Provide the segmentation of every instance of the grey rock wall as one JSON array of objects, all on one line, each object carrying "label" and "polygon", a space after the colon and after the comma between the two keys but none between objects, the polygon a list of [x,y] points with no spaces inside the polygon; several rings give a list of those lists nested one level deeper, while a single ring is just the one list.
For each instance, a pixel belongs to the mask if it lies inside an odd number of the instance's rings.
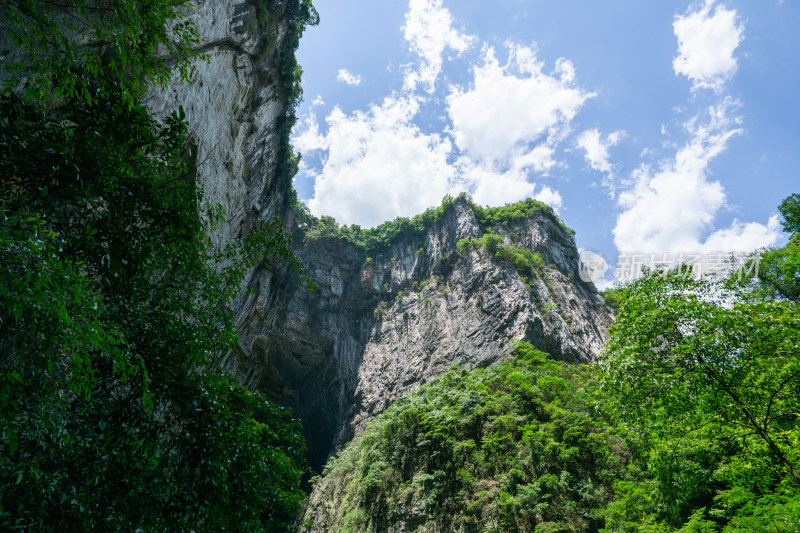
[{"label": "grey rock wall", "polygon": [[556,221],[542,213],[515,223],[513,229],[496,228],[509,244],[526,246],[542,254],[545,265],[534,278],[530,290],[517,271],[482,250],[456,253],[458,239],[478,237],[483,233],[469,204],[460,199],[420,237],[403,237],[374,258],[348,242],[336,240],[297,241],[296,252],[308,267],[318,290],[312,294],[295,281],[292,273],[271,278],[266,272],[243,304],[249,310],[243,323],[240,346],[228,361],[228,369],[237,372],[245,386],[266,392],[270,397],[293,408],[306,427],[312,464],[316,468],[365,427],[366,423],[396,399],[440,375],[456,362],[470,368],[492,364],[506,357],[515,340],[525,339],[558,358],[575,362],[591,362],[602,347],[612,316],[594,286],[577,280],[578,254],[573,241]]},{"label": "grey rock wall", "polygon": [[283,201],[287,186],[278,175],[279,129],[287,110],[278,92],[279,60],[282,43],[286,33],[286,22],[258,16],[258,3],[246,0],[199,0],[185,12],[198,30],[200,41],[197,49],[206,59],[195,59],[188,80],[182,80],[176,70],[166,89],[152,88],[144,103],[158,116],[167,116],[182,106],[189,126],[190,158],[196,168],[197,183],[203,188],[203,210],[210,205],[221,204],[228,223],[221,226],[212,237],[219,246],[248,232],[254,221],[283,215]]}]

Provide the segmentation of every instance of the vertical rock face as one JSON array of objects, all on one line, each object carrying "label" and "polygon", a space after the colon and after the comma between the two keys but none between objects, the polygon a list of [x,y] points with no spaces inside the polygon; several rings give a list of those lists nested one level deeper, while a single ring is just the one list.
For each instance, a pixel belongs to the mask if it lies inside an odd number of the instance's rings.
[{"label": "vertical rock face", "polygon": [[611,315],[593,286],[577,280],[578,256],[574,243],[557,220],[543,212],[513,223],[514,228],[495,228],[508,245],[524,246],[541,254],[545,264],[525,281],[515,269],[482,250],[455,251],[459,239],[480,237],[482,230],[468,201],[459,199],[420,235],[401,237],[373,256],[345,240],[323,239],[297,244],[296,252],[306,264],[318,289],[316,295],[299,286],[291,277],[275,278],[249,295],[239,351],[229,360],[247,387],[262,390],[276,400],[292,407],[307,429],[313,466],[317,467],[395,399],[443,373],[456,362],[469,368],[493,364],[506,356],[515,340],[524,339],[559,358],[576,362],[591,362],[602,346]]},{"label": "vertical rock face", "polygon": [[206,58],[194,60],[194,69],[185,82],[176,73],[165,90],[154,88],[145,100],[147,107],[158,116],[167,116],[182,105],[189,125],[190,158],[196,170],[197,181],[203,190],[204,207],[220,204],[229,223],[221,226],[213,236],[217,245],[246,233],[255,220],[280,215],[288,183],[278,175],[280,152],[280,131],[287,112],[285,100],[279,93],[281,51],[287,31],[287,22],[278,18],[283,2],[275,2],[270,14],[254,0],[198,0],[186,13],[198,31],[200,40],[198,51]]}]

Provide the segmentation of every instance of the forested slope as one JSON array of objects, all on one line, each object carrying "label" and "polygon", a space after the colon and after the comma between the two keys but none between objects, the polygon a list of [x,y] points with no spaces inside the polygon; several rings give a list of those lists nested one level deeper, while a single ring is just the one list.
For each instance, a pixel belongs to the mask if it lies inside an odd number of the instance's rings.
[{"label": "forested slope", "polygon": [[800,196],[792,195],[779,206],[790,243],[755,256],[727,277],[698,279],[689,268],[652,272],[605,295],[619,310],[609,341],[594,366],[578,366],[557,362],[524,342],[513,350],[513,360],[470,372],[458,367],[394,404],[376,419],[328,465],[315,483],[302,526],[308,531],[590,531],[625,532],[800,531],[800,445],[800,312],[797,287]]}]

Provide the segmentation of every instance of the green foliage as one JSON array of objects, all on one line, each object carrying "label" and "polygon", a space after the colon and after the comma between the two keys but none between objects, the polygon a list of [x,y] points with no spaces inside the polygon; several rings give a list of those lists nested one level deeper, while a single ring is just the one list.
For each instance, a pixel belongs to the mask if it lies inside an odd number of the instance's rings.
[{"label": "green foliage", "polygon": [[800,341],[800,312],[797,305],[799,264],[797,194],[784,199],[780,207],[785,230],[795,232],[786,246],[763,252],[757,281],[738,279],[695,280],[678,271],[652,273],[607,295],[620,305],[619,317],[611,332],[611,339],[600,358],[605,389],[616,399],[614,412],[644,469],[617,486],[617,500],[609,505],[607,531],[795,531],[800,520],[800,477],[797,472],[800,461],[800,361],[797,348]]},{"label": "green foliage", "polygon": [[0,352],[1,450],[0,523],[4,529],[90,530],[100,523],[111,529],[159,529],[270,530],[288,524],[302,497],[299,484],[305,461],[298,423],[283,411],[218,374],[216,365],[236,341],[236,331],[224,304],[239,291],[245,270],[264,254],[291,255],[278,220],[220,252],[212,247],[196,212],[197,193],[180,160],[184,127],[179,113],[159,127],[139,105],[125,106],[123,98],[74,104],[60,109],[60,121],[10,96],[1,104],[0,183],[3,198],[0,208]]},{"label": "green foliage", "polygon": [[483,248],[491,255],[495,255],[502,246],[503,242],[502,236],[487,232],[478,240],[478,244]]},{"label": "green foliage", "polygon": [[541,271],[543,261],[540,254],[527,248],[514,245],[503,245],[503,236],[488,232],[478,239],[466,238],[457,241],[456,252],[460,254],[470,250],[486,250],[490,255],[511,266],[528,282],[532,276]]},{"label": "green foliage", "polygon": [[762,253],[758,273],[758,277],[761,284],[758,291],[760,297],[776,300],[790,300],[796,303],[800,302],[800,233],[796,233],[784,247],[767,250]]},{"label": "green foliage", "polygon": [[608,288],[600,292],[607,306],[616,311],[620,310],[621,299],[621,295],[619,290],[614,288]]},{"label": "green foliage", "polygon": [[793,194],[783,200],[779,206],[778,209],[783,218],[782,224],[785,232],[793,234],[800,232],[800,194]]},{"label": "green foliage", "polygon": [[297,201],[296,192],[292,186],[292,180],[297,171],[301,156],[294,154],[290,142],[291,131],[296,121],[296,107],[302,99],[302,88],[301,83],[302,69],[298,63],[295,54],[301,37],[307,27],[317,25],[319,21],[319,16],[311,0],[289,0],[280,2],[258,2],[258,8],[261,22],[273,21],[268,30],[261,30],[276,35],[282,34],[281,47],[274,47],[272,42],[266,43],[274,57],[273,63],[279,68],[276,93],[280,108],[285,109],[285,113],[278,117],[274,126],[279,135],[279,141],[276,156],[278,163],[276,181],[288,194],[286,195],[287,205]]},{"label": "green foliage", "polygon": [[[13,79],[0,98],[0,432],[0,530],[65,531],[123,530],[276,531],[288,528],[302,499],[300,478],[306,467],[299,422],[260,395],[248,392],[218,370],[222,360],[236,342],[237,333],[226,304],[240,291],[246,271],[265,256],[283,256],[295,270],[302,267],[291,253],[281,220],[266,221],[245,238],[218,249],[206,237],[224,215],[218,205],[199,217],[200,193],[184,160],[186,127],[182,108],[160,124],[137,102],[147,79],[161,83],[169,77],[168,63],[186,69],[195,33],[176,13],[183,3],[36,4],[15,1],[4,6],[4,16],[25,57],[18,65],[3,64],[21,79],[29,74],[25,101],[12,93]],[[314,8],[303,0],[279,3],[290,17],[288,46],[279,52],[293,55],[299,34]],[[296,101],[298,74],[294,68],[287,98]],[[166,59],[154,56],[156,47],[174,54]],[[83,46],[81,40],[98,41],[98,46]]]},{"label": "green foliage", "polygon": [[749,447],[764,451],[790,472],[800,457],[789,457],[794,441],[798,438],[797,413],[800,408],[800,361],[797,357],[797,344],[800,339],[800,308],[788,302],[747,302],[739,292],[728,289],[723,283],[693,279],[676,272],[650,274],[622,289],[622,307],[601,361],[607,385],[620,392],[625,401],[620,407],[620,414],[627,418],[663,416],[688,422],[690,417],[738,431]]},{"label": "green foliage", "polygon": [[800,312],[795,302],[762,300],[759,286],[730,280],[696,280],[679,271],[653,272],[615,291],[614,299],[620,303],[620,310],[609,341],[599,360],[605,389],[615,399],[613,411],[646,470],[618,489],[618,499],[609,506],[608,531],[640,531],[641,524],[651,524],[655,531],[691,531],[766,530],[774,525],[773,516],[794,516],[794,525],[800,518],[796,508],[783,503],[800,498],[798,442],[800,438],[800,361],[797,348],[800,337]]},{"label": "green foliage", "polygon": [[456,248],[456,252],[459,254],[472,250],[480,250],[480,245],[477,239],[471,238],[461,238],[457,243]]},{"label": "green foliage", "polygon": [[[550,206],[536,200],[528,198],[519,202],[499,207],[491,208],[485,208],[470,202],[482,228],[487,229],[500,225],[507,226],[514,222],[529,219],[537,214],[540,214],[556,222],[567,235],[574,238],[574,230],[567,227],[558,217]],[[518,227],[513,230],[518,232]]]},{"label": "green foliage", "polygon": [[387,251],[392,244],[403,238],[413,239],[422,237],[427,229],[440,220],[449,209],[459,200],[466,202],[474,212],[481,228],[489,234],[492,227],[530,218],[539,213],[556,222],[571,237],[575,232],[566,227],[549,206],[537,201],[529,199],[502,207],[486,208],[476,205],[466,193],[462,193],[456,198],[446,196],[439,207],[429,209],[411,219],[400,217],[371,229],[362,229],[359,225],[341,226],[330,216],[315,218],[304,204],[296,200],[293,208],[305,233],[305,241],[309,243],[325,239],[346,241],[368,253],[373,254]]},{"label": "green foliage", "polygon": [[380,301],[373,312],[374,318],[379,319],[383,316],[383,315],[390,307],[390,305],[383,301]]},{"label": "green foliage", "polygon": [[[305,232],[305,242],[310,243],[322,240],[340,240],[348,242],[368,253],[374,254],[385,251],[394,243],[405,237],[416,238],[422,237],[427,229],[442,218],[445,213],[454,205],[455,201],[452,197],[446,196],[443,200],[442,205],[436,208],[431,208],[411,219],[400,217],[371,229],[362,229],[359,225],[341,226],[331,217],[325,216],[316,219],[302,202],[296,201],[294,207],[301,227]],[[420,255],[424,254],[424,248],[419,249],[423,251]]]},{"label": "green foliage", "polygon": [[15,0],[3,3],[4,28],[10,38],[18,45],[22,57],[19,61],[3,63],[2,68],[10,75],[5,81],[5,92],[23,82],[28,99],[64,101],[80,100],[89,104],[113,93],[126,105],[132,105],[144,91],[148,80],[165,87],[171,73],[170,63],[179,64],[181,77],[185,80],[190,69],[187,59],[196,56],[193,48],[198,42],[196,30],[181,11],[189,3],[182,0],[176,2],[159,0],[146,3],[111,0],[98,3],[78,0],[67,3],[48,1]]},{"label": "green foliage", "polygon": [[500,247],[494,255],[502,261],[512,266],[519,272],[524,275],[530,276],[541,269],[543,265],[543,260],[538,252],[534,252],[527,248],[511,245]]},{"label": "green foliage", "polygon": [[370,424],[363,435],[327,465],[322,483],[340,495],[325,527],[334,532],[347,523],[350,531],[386,531],[389,526],[403,520],[412,521],[424,530],[477,532],[484,531],[556,531],[597,530],[604,521],[597,511],[611,499],[613,481],[622,473],[626,453],[618,440],[611,435],[601,411],[594,407],[598,393],[591,368],[555,362],[526,342],[518,344],[513,360],[490,368],[468,371],[455,367],[439,379],[394,404]]},{"label": "green foliage", "polygon": [[761,254],[758,275],[760,284],[757,291],[757,297],[776,300],[800,301],[800,194],[793,194],[783,200],[779,207],[779,211],[783,217],[783,224],[784,230],[791,233],[789,241],[784,247],[766,250]]}]

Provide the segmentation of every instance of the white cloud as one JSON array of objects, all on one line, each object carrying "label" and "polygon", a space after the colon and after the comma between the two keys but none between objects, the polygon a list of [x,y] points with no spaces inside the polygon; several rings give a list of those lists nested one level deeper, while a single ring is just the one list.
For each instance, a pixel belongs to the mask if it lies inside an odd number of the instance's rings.
[{"label": "white cloud", "polygon": [[460,174],[464,189],[470,191],[473,198],[477,203],[484,205],[503,205],[532,195],[535,189],[535,184],[529,182],[526,175],[514,171],[498,172],[493,169],[474,164],[464,157],[460,170]]},{"label": "white cloud", "polygon": [[510,43],[508,62],[500,65],[493,48],[485,47],[482,53],[482,63],[473,68],[474,81],[469,88],[451,87],[447,100],[447,112],[452,125],[449,131],[461,153],[458,166],[462,183],[479,203],[495,205],[516,201],[529,196],[538,197],[557,208],[561,202],[560,195],[547,187],[537,192],[530,174],[544,174],[558,163],[554,159],[556,146],[565,139],[570,122],[585,101],[594,95],[574,86],[575,73],[572,64],[563,58],[558,61],[553,73],[545,73],[543,63],[537,59],[534,49]]},{"label": "white cloud", "polygon": [[[528,179],[527,174],[512,170],[501,172],[477,165],[460,167],[460,182],[463,190],[468,190],[477,204],[495,206],[516,202],[522,199],[530,197],[543,202],[558,210],[562,205],[562,198],[560,194],[547,186],[539,187]],[[459,187],[454,187],[454,194]]]},{"label": "white cloud", "polygon": [[361,83],[361,76],[352,74],[346,69],[343,68],[338,71],[337,81],[346,83],[347,85],[354,86],[359,86]]},{"label": "white cloud", "polygon": [[[500,205],[532,197],[559,209],[563,198],[554,188],[536,182],[535,175],[545,175],[556,165],[556,148],[568,138],[571,121],[587,99],[594,96],[575,85],[575,70],[569,61],[560,58],[551,72],[546,73],[533,48],[510,44],[508,60],[504,66],[498,62],[493,49],[485,47],[473,72],[474,79],[468,87],[449,87],[444,120],[451,123],[443,134],[423,132],[415,123],[423,99],[412,92],[396,93],[366,110],[347,114],[335,107],[321,125],[312,109],[295,131],[293,142],[296,148],[307,155],[320,155],[321,163],[310,165],[307,158],[301,171],[315,182],[314,194],[307,204],[313,213],[331,215],[342,223],[372,226],[397,216],[410,216],[439,203],[444,195],[467,191],[482,205]],[[428,9],[441,10],[440,1],[425,4]],[[423,4],[412,0],[412,8]],[[616,133],[606,138],[614,141]],[[447,13],[446,26],[451,22]]]},{"label": "white cloud", "polygon": [[[357,111],[348,116],[336,107],[325,119],[327,129],[320,126],[312,110],[295,131],[293,143],[302,153],[321,155],[321,169],[304,163],[302,173],[315,180],[314,195],[308,202],[312,213],[334,215],[340,222],[372,226],[397,216],[410,216],[440,202],[444,195],[468,191],[479,204],[499,205],[533,197],[558,209],[562,203],[561,195],[551,187],[536,183],[533,176],[545,174],[558,163],[555,159],[556,148],[566,139],[570,122],[586,100],[594,95],[574,86],[575,74],[571,62],[560,59],[551,73],[547,73],[531,48],[510,44],[508,64],[500,66],[491,47],[483,49],[482,63],[474,68],[474,82],[468,87],[450,87],[446,103],[451,127],[443,134],[426,134],[414,122],[420,108],[420,98],[410,93],[394,94],[379,105],[373,103],[367,112]],[[614,140],[616,133],[607,138]]]},{"label": "white cloud", "polygon": [[710,107],[704,117],[698,116],[687,122],[686,128],[690,135],[689,141],[679,149],[673,158],[661,162],[657,169],[642,165],[632,174],[633,188],[619,195],[619,204],[625,209],[618,217],[614,233],[616,246],[621,251],[661,252],[737,250],[750,250],[774,243],[779,236],[777,222],[772,220],[766,225],[755,223],[743,224],[735,221],[730,227],[715,231],[703,238],[711,230],[714,218],[726,204],[724,189],[720,183],[709,179],[709,163],[726,149],[731,138],[741,133],[739,117],[731,115],[738,107],[738,103],[727,97],[719,105]]},{"label": "white cloud", "polygon": [[781,226],[778,214],[769,218],[767,225],[753,222],[744,223],[734,220],[730,227],[715,231],[705,241],[705,249],[709,251],[724,251],[747,252],[777,243],[781,233]]},{"label": "white cloud", "polygon": [[602,292],[603,291],[610,288],[614,288],[615,282],[613,279],[601,278],[593,281],[593,282],[598,291]]},{"label": "white cloud", "polygon": [[509,58],[506,65],[500,65],[492,48],[484,48],[482,65],[474,67],[474,84],[469,88],[451,87],[447,100],[448,113],[452,123],[452,133],[459,148],[474,159],[487,162],[493,161],[502,166],[512,164],[514,159],[529,157],[534,142],[546,140],[549,135],[555,143],[562,138],[559,129],[567,127],[583,103],[593,95],[573,86],[574,68],[569,61],[562,59],[557,62],[555,72],[548,74],[543,71],[543,63],[537,59],[533,49],[518,45],[509,45]]},{"label": "white cloud", "polygon": [[558,211],[562,205],[562,198],[559,192],[553,190],[546,186],[540,190],[531,197],[546,204]]},{"label": "white cloud", "polygon": [[673,67],[676,74],[685,76],[693,82],[693,90],[700,88],[708,88],[720,90],[722,86],[737,70],[737,60],[733,54],[743,38],[744,27],[739,23],[736,10],[729,10],[719,5],[715,6],[715,0],[706,0],[700,9],[689,10],[685,15],[675,17],[673,28],[678,41],[678,55],[673,62]]},{"label": "white cloud", "polygon": [[609,134],[603,139],[597,128],[583,131],[576,139],[577,146],[581,148],[585,151],[585,158],[590,167],[594,170],[604,173],[605,175],[603,183],[610,191],[612,198],[615,198],[614,174],[612,165],[609,160],[609,148],[618,144],[625,134],[625,131],[616,131]]},{"label": "white cloud", "polygon": [[474,42],[475,38],[460,32],[453,28],[453,20],[449,11],[442,6],[442,0],[409,0],[409,9],[405,17],[404,36],[410,45],[410,49],[420,57],[421,62],[417,70],[409,69],[406,73],[404,84],[404,90],[412,90],[420,83],[427,85],[427,91],[432,94],[435,89],[435,84],[441,70],[443,62],[442,55],[446,49],[451,49],[460,54],[467,50]]},{"label": "white cloud", "polygon": [[323,151],[325,155],[322,167],[316,178],[314,193],[308,204],[313,213],[334,216],[340,223],[373,226],[398,216],[411,216],[441,202],[442,197],[450,191],[455,171],[447,162],[452,148],[450,141],[437,134],[425,134],[411,122],[419,109],[419,104],[413,97],[388,97],[379,105],[373,104],[367,112],[358,111],[348,116],[336,107],[327,117],[327,133],[321,133],[314,114],[305,119],[302,132],[293,138],[294,145],[301,151],[307,153]]}]

